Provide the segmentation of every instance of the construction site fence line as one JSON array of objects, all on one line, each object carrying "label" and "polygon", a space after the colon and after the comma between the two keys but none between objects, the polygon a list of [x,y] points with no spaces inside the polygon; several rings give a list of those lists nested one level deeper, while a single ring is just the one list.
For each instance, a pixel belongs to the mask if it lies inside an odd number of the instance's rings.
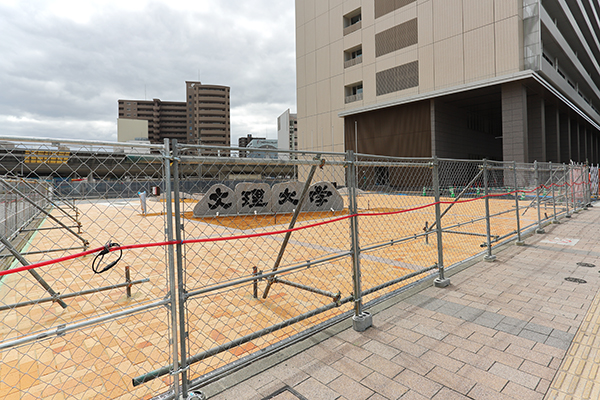
[{"label": "construction site fence line", "polygon": [[[474,198],[452,201],[440,201],[408,209],[385,212],[362,213],[352,214],[321,222],[290,229],[236,236],[214,238],[190,239],[178,241],[174,241],[118,246],[109,248],[109,252],[154,247],[170,246],[180,244],[190,244],[214,242],[246,239],[283,234],[312,228],[341,221],[355,217],[361,217],[393,215],[411,212],[434,206],[438,204],[456,204],[474,202],[487,198],[500,197],[521,193],[532,193],[539,189],[545,188],[550,190],[552,186],[564,187],[562,186],[580,186],[586,183],[582,183],[564,184],[563,185],[553,184],[549,186],[542,185],[536,188],[529,190],[514,190],[509,192],[497,193],[492,193]],[[2,271],[0,271],[0,276],[12,274],[71,260],[100,252],[106,248],[103,246],[68,256]],[[495,214],[489,216],[495,216],[511,212],[511,210]]]},{"label": "construction site fence line", "polygon": [[599,167],[582,164],[523,163],[422,157],[392,157],[347,152],[291,151],[188,144],[169,139],[162,144],[0,137],[0,171],[4,192],[0,191],[0,282],[0,349],[4,367],[0,397],[52,398],[145,399],[185,398],[211,381],[351,316],[361,318],[374,304],[431,279],[448,284],[443,272],[462,263],[495,253],[500,245],[541,230],[554,220],[585,209],[598,195]]}]

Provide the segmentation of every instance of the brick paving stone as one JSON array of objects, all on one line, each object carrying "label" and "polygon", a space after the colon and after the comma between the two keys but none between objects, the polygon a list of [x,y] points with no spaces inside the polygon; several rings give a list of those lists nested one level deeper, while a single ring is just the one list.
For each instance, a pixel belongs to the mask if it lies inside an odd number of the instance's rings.
[{"label": "brick paving stone", "polygon": [[366,367],[347,357],[344,357],[330,365],[335,369],[354,380],[359,381],[370,374],[372,370]]},{"label": "brick paving stone", "polygon": [[362,362],[362,366],[363,365],[388,377],[393,378],[406,368],[382,357],[376,354],[373,354]]},{"label": "brick paving stone", "polygon": [[444,388],[439,392],[431,399],[434,400],[470,400],[469,398],[448,388]]},{"label": "brick paving stone", "polygon": [[384,343],[389,343],[395,339],[397,338],[393,335],[388,333],[377,328],[377,326],[371,327],[373,328],[368,329],[364,332],[363,333],[364,336],[378,341]]},{"label": "brick paving stone", "polygon": [[336,393],[335,391],[313,378],[310,378],[295,386],[294,390],[308,399],[315,400],[335,400],[339,397],[339,393]]},{"label": "brick paving stone", "polygon": [[393,379],[412,390],[428,398],[432,398],[443,386],[436,382],[422,376],[408,369],[406,369]]},{"label": "brick paving stone", "polygon": [[540,378],[528,373],[519,370],[503,364],[496,361],[489,370],[489,372],[513,382],[515,382],[532,390],[539,384]]},{"label": "brick paving stone", "polygon": [[515,400],[515,398],[492,389],[478,382],[471,390],[468,394],[469,398],[476,400]]},{"label": "brick paving stone", "polygon": [[430,337],[437,340],[442,340],[447,334],[447,333],[438,329],[432,328],[422,324],[420,324],[413,328],[413,331],[417,332]]},{"label": "brick paving stone", "polygon": [[[523,357],[528,360],[538,364],[544,366],[550,367],[550,363],[552,362],[553,358],[552,356],[533,350],[526,348],[521,347],[517,345],[512,344],[506,349],[506,353],[509,353],[519,357]],[[551,367],[555,369],[557,368]]]},{"label": "brick paving stone", "polygon": [[306,351],[310,356],[318,359],[322,361],[327,364],[331,364],[338,360],[342,358],[342,355],[336,352],[334,352],[328,349],[324,348],[319,344],[312,347],[306,350]]},{"label": "brick paving stone", "polygon": [[[345,343],[338,347],[335,351],[345,357],[347,357],[357,362],[360,362],[372,354],[361,346],[360,347],[350,343]],[[368,343],[371,341],[367,342]]]},{"label": "brick paving stone", "polygon": [[500,392],[508,382],[508,380],[481,369],[474,367],[470,365],[464,365],[457,373],[458,375],[466,377],[486,386],[495,391]]},{"label": "brick paving stone", "polygon": [[463,362],[444,355],[436,352],[434,350],[430,350],[419,358],[423,360],[444,368],[445,369],[454,373],[458,371],[464,364]]},{"label": "brick paving stone", "polygon": [[413,342],[413,343],[419,340],[423,335],[419,333],[412,331],[412,330],[397,326],[392,327],[386,332],[394,336],[397,338],[401,338],[408,341]]},{"label": "brick paving stone", "polygon": [[[476,383],[476,382],[464,377],[462,377],[452,372],[438,366],[437,366],[427,374],[426,377],[436,382],[461,394],[467,394],[472,388]],[[439,396],[439,394],[435,396]]]},{"label": "brick paving stone", "polygon": [[523,371],[543,379],[549,380],[553,379],[556,371],[555,370],[538,364],[526,359],[523,363],[519,368],[519,370]]},{"label": "brick paving stone", "polygon": [[398,338],[389,344],[392,346],[402,351],[410,354],[416,357],[420,357],[423,354],[429,350],[422,346],[415,343],[410,342],[401,338]]},{"label": "brick paving stone", "polygon": [[562,359],[566,352],[566,350],[545,344],[540,343],[536,343],[534,346],[533,350],[546,354],[547,354],[553,357],[560,358]]},{"label": "brick paving stone", "polygon": [[548,339],[548,335],[533,331],[530,330],[525,328],[518,333],[518,336],[531,340],[536,342],[543,343]]},{"label": "brick paving stone", "polygon": [[365,400],[370,398],[374,393],[374,392],[361,384],[356,380],[349,377],[345,375],[343,375],[331,382],[328,386],[330,388],[339,394],[349,399],[356,400]]},{"label": "brick paving stone", "polygon": [[512,367],[516,369],[521,365],[524,360],[524,358],[517,356],[504,352],[498,350],[487,346],[484,346],[477,354],[481,356],[490,358],[492,360],[499,362]]},{"label": "brick paving stone", "polygon": [[370,353],[378,355],[386,359],[390,360],[395,356],[400,353],[400,350],[382,343],[376,340],[371,340],[363,345],[362,348]]},{"label": "brick paving stone", "polygon": [[246,385],[247,384],[252,388],[256,390],[265,386],[271,383],[276,379],[273,375],[264,372],[251,378],[246,381]]},{"label": "brick paving stone", "polygon": [[468,340],[464,339],[451,333],[444,338],[443,341],[444,342],[451,345],[455,347],[452,351],[458,348],[470,351],[470,352],[475,353],[481,349],[484,345]]},{"label": "brick paving stone", "polygon": [[494,362],[494,360],[487,357],[481,356],[459,347],[457,347],[453,352],[449,354],[449,357],[453,358],[462,362],[483,370],[488,370]]},{"label": "brick paving stone", "polygon": [[436,365],[426,361],[407,353],[402,352],[391,360],[393,362],[401,366],[417,373],[424,376],[434,368]]},{"label": "brick paving stone", "polygon": [[[430,398],[431,397],[426,397],[412,390],[411,390],[407,392],[401,397],[401,400],[429,400]],[[383,399],[385,398],[381,397],[376,400]],[[372,400],[372,398],[368,399]]]},{"label": "brick paving stone", "polygon": [[327,384],[342,374],[340,372],[319,360],[313,360],[313,362],[307,364],[300,368],[303,370],[303,371],[312,377],[325,384]]},{"label": "brick paving stone", "polygon": [[301,370],[297,368],[284,365],[280,364],[270,370],[274,377],[288,385],[293,386],[298,383],[308,378],[308,374]]},{"label": "brick paving stone", "polygon": [[[424,336],[415,343],[424,347],[435,351],[440,354],[447,355],[457,348],[455,346],[444,341],[446,340],[442,341],[436,340],[427,336]],[[448,334],[444,339],[450,335]]]},{"label": "brick paving stone", "polygon": [[536,392],[530,389],[517,384],[513,382],[509,382],[506,386],[502,391],[502,393],[513,397],[520,400],[541,400],[545,397],[543,394]]},{"label": "brick paving stone", "polygon": [[374,372],[368,376],[361,381],[361,384],[371,389],[376,393],[381,394],[386,398],[394,400],[399,399],[402,395],[408,391],[407,387],[377,372]]},{"label": "brick paving stone", "polygon": [[352,328],[348,328],[337,334],[337,337],[343,340],[356,345],[359,346],[363,344],[370,339],[366,337],[359,332],[357,332],[353,329]]}]

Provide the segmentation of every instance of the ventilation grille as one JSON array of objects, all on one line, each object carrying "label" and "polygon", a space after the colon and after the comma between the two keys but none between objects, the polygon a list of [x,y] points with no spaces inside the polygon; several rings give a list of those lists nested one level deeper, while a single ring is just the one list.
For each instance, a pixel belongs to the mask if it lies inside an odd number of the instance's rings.
[{"label": "ventilation grille", "polygon": [[378,18],[395,10],[405,6],[416,1],[417,0],[375,0],[375,18]]},{"label": "ventilation grille", "polygon": [[417,20],[416,18],[379,33],[375,35],[376,55],[378,57],[389,53],[418,43],[418,35]]},{"label": "ventilation grille", "polygon": [[376,93],[378,96],[418,86],[419,84],[419,74],[418,61],[413,62],[376,73]]}]

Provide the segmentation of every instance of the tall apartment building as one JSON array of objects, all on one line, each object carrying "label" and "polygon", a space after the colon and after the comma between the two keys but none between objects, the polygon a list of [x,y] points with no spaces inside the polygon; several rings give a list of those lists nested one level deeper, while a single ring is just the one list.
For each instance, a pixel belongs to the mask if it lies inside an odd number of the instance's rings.
[{"label": "tall apartment building", "polygon": [[278,148],[282,150],[298,150],[298,139],[297,118],[297,114],[290,113],[289,108],[277,118],[277,134]]},{"label": "tall apartment building", "polygon": [[214,85],[206,85],[193,81],[186,81],[186,101],[163,101],[159,99],[147,100],[118,100],[118,118],[148,120],[148,139],[153,143],[162,143],[164,138],[173,138],[182,143],[221,146],[230,146],[230,88],[226,86]]},{"label": "tall apartment building", "polygon": [[340,0],[334,1],[296,0],[297,85],[299,149],[353,149],[359,152],[395,156],[433,156],[463,158],[484,157],[522,162],[543,161],[599,161],[600,105],[600,7],[596,1],[540,0]]}]

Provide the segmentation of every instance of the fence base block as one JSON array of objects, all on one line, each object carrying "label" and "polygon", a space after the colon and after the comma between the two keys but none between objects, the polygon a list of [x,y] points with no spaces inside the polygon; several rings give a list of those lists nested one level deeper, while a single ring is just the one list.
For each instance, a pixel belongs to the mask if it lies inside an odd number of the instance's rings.
[{"label": "fence base block", "polygon": [[560,221],[556,219],[553,219],[552,222],[552,224],[560,224]]},{"label": "fence base block", "polygon": [[368,312],[363,312],[360,314],[352,317],[353,323],[353,329],[358,332],[362,332],[372,326],[372,315]]},{"label": "fence base block", "polygon": [[494,262],[496,260],[496,256],[494,255],[486,255],[483,257],[484,261],[489,262]]},{"label": "fence base block", "polygon": [[525,242],[521,240],[520,242],[518,239],[515,243],[515,245],[520,246],[524,246],[525,244]]},{"label": "fence base block", "polygon": [[544,234],[545,232],[546,231],[542,228],[539,228],[534,231],[538,234]]},{"label": "fence base block", "polygon": [[439,288],[443,288],[449,286],[450,282],[450,279],[448,278],[443,279],[437,278],[434,281],[434,286]]}]

